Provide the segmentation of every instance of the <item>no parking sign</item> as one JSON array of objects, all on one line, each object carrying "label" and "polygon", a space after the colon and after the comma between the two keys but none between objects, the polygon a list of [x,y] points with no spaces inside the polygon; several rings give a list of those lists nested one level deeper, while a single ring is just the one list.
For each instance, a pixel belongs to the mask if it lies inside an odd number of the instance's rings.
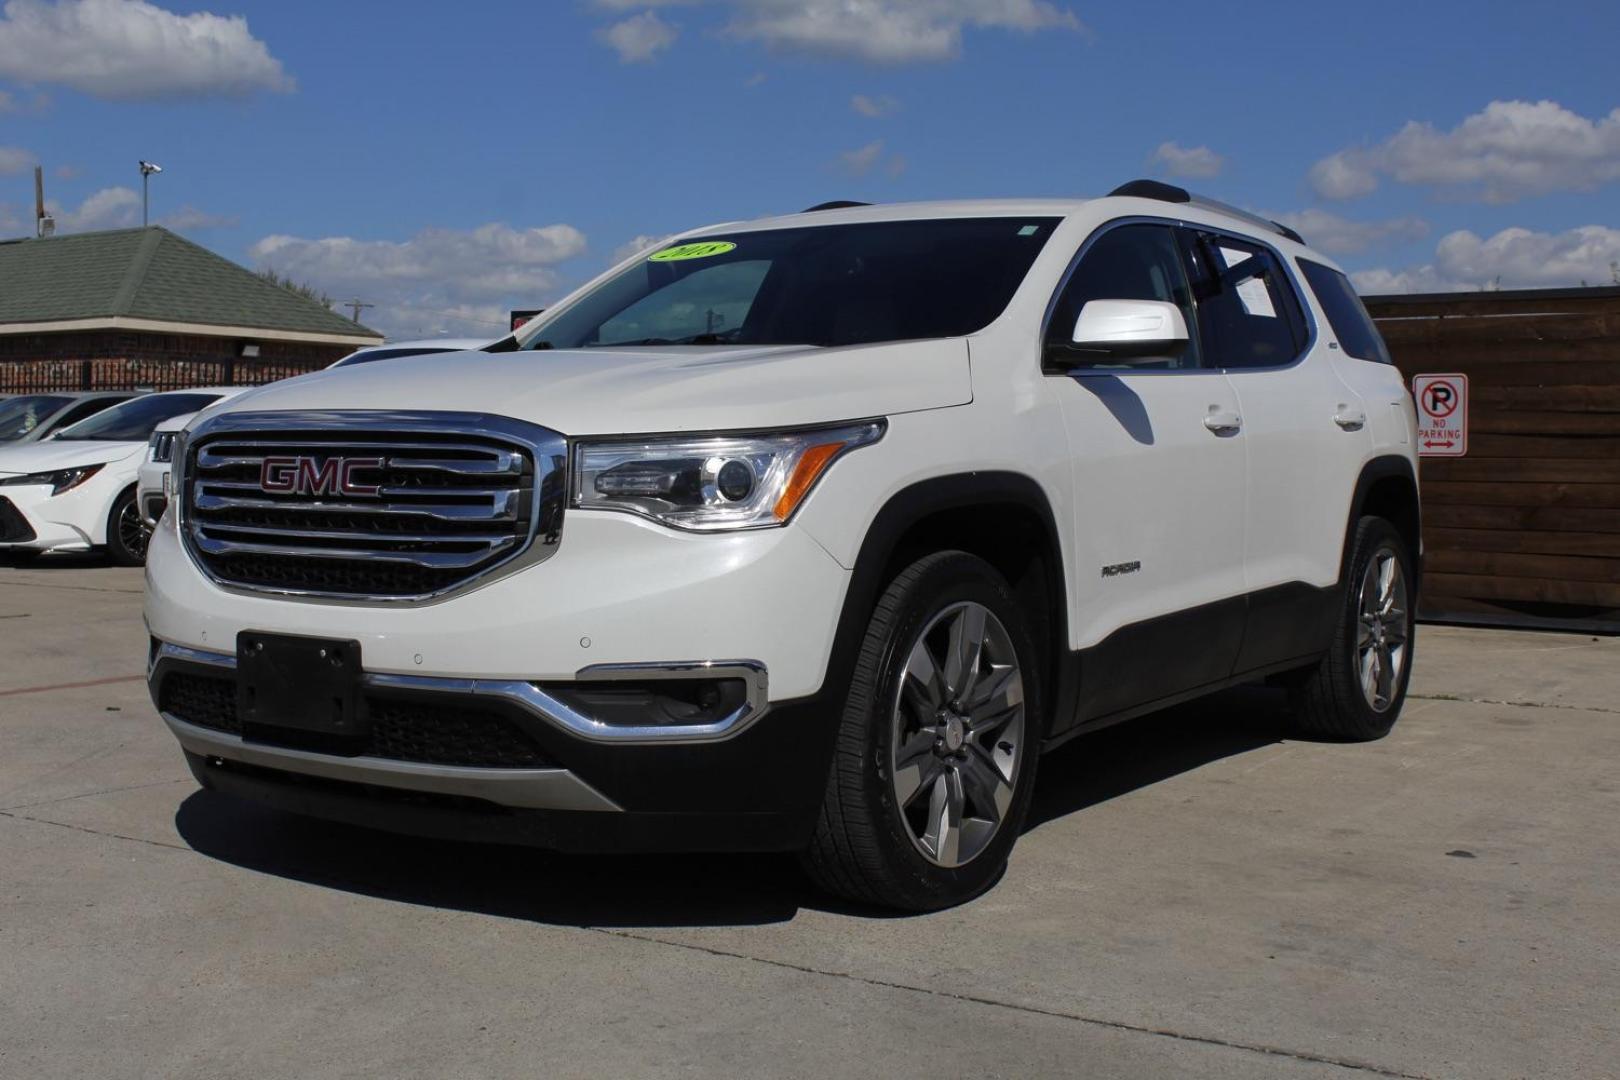
[{"label": "no parking sign", "polygon": [[1463,457],[1467,452],[1468,414],[1468,379],[1464,374],[1420,374],[1413,378],[1413,393],[1417,408],[1417,443],[1420,456]]}]

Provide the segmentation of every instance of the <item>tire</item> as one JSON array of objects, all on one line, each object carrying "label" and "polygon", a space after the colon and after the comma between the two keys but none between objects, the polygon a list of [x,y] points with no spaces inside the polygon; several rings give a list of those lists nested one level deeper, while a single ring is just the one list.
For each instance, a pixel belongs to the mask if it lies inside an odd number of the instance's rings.
[{"label": "tire", "polygon": [[122,492],[114,502],[109,514],[107,525],[107,553],[112,564],[120,566],[140,566],[144,564],[147,547],[151,532],[141,518],[136,502],[136,490],[132,487]]},{"label": "tire", "polygon": [[[998,881],[1021,829],[1032,795],[1044,717],[1040,659],[1025,617],[1003,578],[987,563],[964,552],[940,552],[915,561],[892,580],[877,603],[866,630],[841,717],[832,767],[812,841],[801,860],[812,878],[825,890],[854,901],[913,911],[937,910],[970,900]],[[977,637],[977,649],[955,648]]]},{"label": "tire", "polygon": [[[1301,678],[1291,694],[1295,725],[1301,733],[1313,737],[1349,741],[1366,741],[1381,738],[1391,730],[1403,706],[1415,652],[1412,555],[1400,534],[1387,519],[1368,516],[1358,519],[1344,589],[1328,653]],[[1395,575],[1386,586],[1385,578],[1392,566]]]}]

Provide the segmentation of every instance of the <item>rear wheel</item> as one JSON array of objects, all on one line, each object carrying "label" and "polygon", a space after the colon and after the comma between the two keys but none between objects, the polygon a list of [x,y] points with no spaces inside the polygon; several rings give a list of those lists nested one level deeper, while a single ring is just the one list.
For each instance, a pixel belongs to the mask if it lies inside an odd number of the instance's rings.
[{"label": "rear wheel", "polygon": [[138,566],[144,563],[148,544],[152,530],[141,517],[136,501],[136,492],[133,487],[124,491],[115,501],[109,515],[107,530],[107,551],[112,563],[121,566]]},{"label": "rear wheel", "polygon": [[1041,716],[1037,654],[1024,617],[1002,577],[984,561],[960,551],[925,556],[901,572],[885,590],[870,621],[843,712],[834,762],[813,841],[803,860],[812,877],[826,889],[855,900],[910,910],[933,910],[970,900],[998,880],[1023,823],[1033,786]]},{"label": "rear wheel", "polygon": [[1297,685],[1292,696],[1297,726],[1311,736],[1368,741],[1387,734],[1400,714],[1410,677],[1414,640],[1412,556],[1403,538],[1387,519],[1364,516],[1357,524],[1347,576],[1347,584],[1328,654]]}]

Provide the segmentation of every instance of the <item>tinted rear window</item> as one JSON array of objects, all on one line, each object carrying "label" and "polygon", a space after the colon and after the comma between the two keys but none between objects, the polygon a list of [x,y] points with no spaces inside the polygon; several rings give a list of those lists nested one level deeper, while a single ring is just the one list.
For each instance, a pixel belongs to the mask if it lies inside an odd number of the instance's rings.
[{"label": "tinted rear window", "polygon": [[1343,351],[1351,357],[1386,364],[1393,363],[1388,350],[1354,288],[1345,275],[1326,266],[1306,260],[1300,260],[1299,264],[1308,283],[1321,305]]}]

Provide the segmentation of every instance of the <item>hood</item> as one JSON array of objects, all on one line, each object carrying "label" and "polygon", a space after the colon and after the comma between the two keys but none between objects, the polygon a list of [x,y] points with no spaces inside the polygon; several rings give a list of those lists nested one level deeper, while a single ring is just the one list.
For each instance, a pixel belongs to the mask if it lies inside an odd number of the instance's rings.
[{"label": "hood", "polygon": [[763,428],[842,421],[967,404],[972,397],[967,343],[962,338],[833,348],[803,346],[594,349],[427,355],[325,371],[262,387],[211,412],[302,410],[441,410],[492,413],[536,423],[570,436]]},{"label": "hood", "polygon": [[0,450],[0,475],[34,474],[89,465],[115,462],[143,453],[147,445],[145,441],[102,442],[87,440],[46,440]]}]

